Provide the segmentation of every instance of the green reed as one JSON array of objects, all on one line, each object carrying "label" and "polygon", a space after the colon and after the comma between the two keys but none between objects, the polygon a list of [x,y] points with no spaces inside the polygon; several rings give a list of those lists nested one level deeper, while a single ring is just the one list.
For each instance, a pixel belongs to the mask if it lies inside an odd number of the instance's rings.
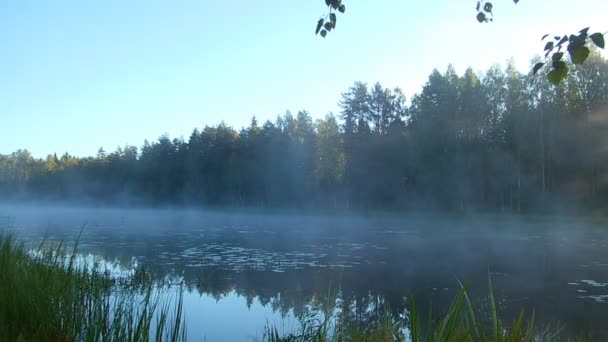
[{"label": "green reed", "polygon": [[34,253],[30,252],[10,235],[0,233],[0,341],[182,341],[186,340],[181,293],[172,300],[167,300],[167,293],[141,271],[136,272],[137,276],[126,279],[116,279],[96,265],[88,265],[77,262],[76,246],[68,254],[61,243],[53,248],[37,249]]}]

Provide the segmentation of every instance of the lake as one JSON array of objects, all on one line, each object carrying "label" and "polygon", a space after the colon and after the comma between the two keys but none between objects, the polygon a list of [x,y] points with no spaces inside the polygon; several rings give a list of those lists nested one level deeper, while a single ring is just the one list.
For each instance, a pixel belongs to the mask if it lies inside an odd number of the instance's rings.
[{"label": "lake", "polygon": [[102,258],[123,270],[143,264],[158,276],[182,279],[187,285],[184,302],[189,340],[226,341],[248,341],[261,337],[266,324],[276,325],[282,331],[290,331],[299,324],[297,318],[314,305],[338,296],[341,308],[351,308],[361,320],[373,319],[384,306],[390,306],[394,312],[401,313],[405,311],[405,298],[411,293],[422,311],[431,307],[434,313],[446,308],[459,290],[459,281],[469,285],[471,295],[482,309],[487,306],[488,278],[490,273],[502,317],[507,320],[514,319],[521,309],[534,313],[541,324],[560,324],[568,335],[608,341],[608,327],[605,323],[608,311],[608,225],[604,222],[565,218],[499,216],[455,217],[423,215],[353,214],[295,214],[227,211],[116,209],[89,209],[85,208],[2,206],[0,210],[0,228],[8,227],[34,249],[43,240],[73,243],[82,231],[78,247],[80,253]]}]

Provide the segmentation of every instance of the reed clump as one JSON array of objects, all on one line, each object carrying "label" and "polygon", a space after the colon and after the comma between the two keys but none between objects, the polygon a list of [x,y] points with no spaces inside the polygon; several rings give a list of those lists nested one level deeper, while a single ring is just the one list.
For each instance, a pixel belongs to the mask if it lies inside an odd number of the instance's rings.
[{"label": "reed clump", "polygon": [[28,250],[11,235],[0,233],[0,341],[182,341],[186,340],[184,319],[182,311],[182,294],[178,292],[177,298],[167,298],[166,290],[158,286],[140,270],[132,277],[117,279],[97,265],[78,262],[76,246],[68,254],[61,243],[53,248],[39,248],[33,252]]}]

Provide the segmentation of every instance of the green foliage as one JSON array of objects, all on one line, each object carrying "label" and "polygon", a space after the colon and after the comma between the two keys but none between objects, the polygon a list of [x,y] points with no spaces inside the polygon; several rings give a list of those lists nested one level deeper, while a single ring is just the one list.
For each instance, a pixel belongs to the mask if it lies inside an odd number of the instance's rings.
[{"label": "green foliage", "polygon": [[333,115],[328,115],[325,119],[317,121],[317,135],[315,153],[315,177],[320,187],[327,191],[326,196],[331,196],[343,182],[346,162],[342,144],[343,144],[339,125],[336,119]]},{"label": "green foliage", "polygon": [[314,122],[309,112],[288,113],[260,124],[254,117],[249,126],[238,131],[224,124],[195,129],[187,140],[163,136],[138,148],[129,146],[83,158],[67,155],[36,158],[24,150],[0,156],[0,195],[5,200],[38,199],[82,202],[83,198],[114,205],[127,202],[145,205],[186,204],[196,206],[308,207],[340,209],[357,208],[395,210],[432,209],[446,211],[488,210],[492,211],[535,212],[552,210],[554,203],[576,203],[579,210],[604,210],[602,205],[608,198],[608,180],[598,175],[608,172],[608,155],[603,148],[608,127],[600,117],[608,103],[608,64],[595,47],[590,45],[590,53],[583,65],[569,62],[565,48],[548,61],[534,60],[535,69],[555,67],[555,82],[568,74],[556,88],[547,79],[519,73],[512,64],[506,68],[494,67],[479,75],[470,69],[460,76],[450,67],[445,72],[433,71],[419,94],[414,95],[408,104],[401,90],[356,82],[339,98],[340,112]]},{"label": "green foliage", "polygon": [[[590,35],[588,34],[589,28],[585,28],[579,31],[578,35],[571,35],[555,36],[553,41],[547,42],[545,46],[545,59],[551,55],[551,68],[547,75],[547,79],[554,85],[558,85],[568,76],[569,68],[563,60],[564,54],[563,50],[567,50],[571,62],[576,65],[584,64],[592,50],[587,46],[590,41],[598,48],[604,48],[604,38],[603,34],[598,32]],[[533,69],[533,74],[537,74],[538,72],[545,64],[537,63]],[[549,34],[545,34],[542,39],[549,37]]]},{"label": "green foliage", "polygon": [[[564,53],[560,52],[564,44],[568,43],[566,47],[570,57],[571,62],[575,64],[583,64],[590,54],[590,50],[587,44],[589,39],[599,48],[604,48],[604,34],[599,32],[588,35],[589,28],[585,28],[575,35],[554,36],[555,41],[546,42],[544,49],[546,59],[555,49],[559,50],[552,55],[552,68],[547,74],[547,79],[554,85],[558,85],[568,76],[568,68],[560,63]],[[326,5],[329,7],[329,15],[330,20],[326,22],[327,16],[319,20],[317,24],[316,33],[325,38],[328,32],[336,28],[336,15],[332,12],[336,10],[344,14],[345,10],[345,6],[341,0],[325,0]],[[476,9],[477,13],[476,18],[479,23],[493,22],[493,3],[485,0],[478,0],[476,4]],[[535,76],[545,64],[537,63],[532,71]],[[550,35],[546,34],[542,37],[542,41]],[[512,0],[516,5],[519,0]],[[320,29],[324,27],[324,31]]]},{"label": "green foliage", "polygon": [[324,39],[327,34],[336,28],[337,18],[336,12],[345,13],[347,7],[342,2],[342,0],[325,0],[325,3],[328,8],[328,13],[320,19],[318,20],[315,32],[316,34],[320,34]]},{"label": "green foliage", "polygon": [[589,37],[596,46],[603,49],[605,48],[604,39],[604,35],[601,33],[595,33],[589,36]]},{"label": "green foliage", "polygon": [[536,63],[533,68],[533,74],[536,74],[545,64],[546,63],[538,62],[540,63]]},{"label": "green foliage", "polygon": [[[589,39],[599,48],[604,48],[604,34],[598,32],[588,36],[589,28],[585,28],[576,35],[555,36],[553,41],[546,42],[544,49],[546,59],[551,53],[551,69],[547,74],[547,79],[554,85],[558,85],[567,77],[569,69],[562,61],[563,53],[561,48],[565,48],[568,52],[572,63],[577,64],[583,64],[590,54],[590,50],[587,44]],[[491,2],[481,0],[477,2],[477,19],[480,23],[493,21],[492,12],[493,6]],[[531,72],[535,75],[545,66],[545,63],[536,63]],[[541,38],[544,40],[551,35],[546,34]],[[513,0],[517,4],[519,0]]]},{"label": "green foliage", "polygon": [[436,321],[429,319],[426,325],[427,334],[422,337],[417,310],[413,299],[408,300],[409,304],[410,325],[408,326],[412,332],[412,342],[467,341],[492,341],[499,342],[522,341],[526,342],[541,341],[552,341],[559,340],[561,328],[552,329],[550,326],[540,330],[536,325],[534,312],[527,321],[524,311],[520,312],[518,319],[509,326],[505,326],[500,320],[491,278],[488,277],[489,291],[488,300],[490,304],[489,321],[478,319],[475,312],[479,312],[470,299],[466,289],[461,283],[461,289],[443,317]]},{"label": "green foliage", "polygon": [[185,328],[182,314],[181,297],[176,299],[177,303],[172,311],[172,304],[161,299],[161,294],[150,281],[140,282],[143,278],[123,280],[113,279],[95,265],[78,264],[77,259],[76,246],[70,254],[66,254],[62,245],[30,254],[9,235],[0,233],[0,333],[0,341],[147,341],[154,339],[158,341],[178,341],[185,340]]},{"label": "green foliage", "polygon": [[[492,13],[493,7],[494,7],[492,2],[482,0],[478,0],[476,6],[477,14],[476,18],[480,23],[489,22],[493,21],[493,11]],[[515,4],[519,1],[514,0]]]}]

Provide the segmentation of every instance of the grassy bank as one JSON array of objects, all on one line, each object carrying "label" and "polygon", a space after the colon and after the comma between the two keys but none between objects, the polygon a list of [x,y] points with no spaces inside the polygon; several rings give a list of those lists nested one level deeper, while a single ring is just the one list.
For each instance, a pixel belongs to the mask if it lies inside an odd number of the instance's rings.
[{"label": "grassy bank", "polygon": [[[112,276],[99,266],[80,263],[74,250],[66,254],[62,246],[31,253],[11,237],[0,233],[0,341],[177,341],[186,340],[181,291],[163,291],[150,275],[141,271],[124,278]],[[473,305],[464,285],[446,312],[439,316],[421,317],[413,299],[409,297],[407,315],[398,319],[387,310],[374,321],[363,323],[341,314],[333,301],[312,309],[301,321],[300,328],[289,332],[282,332],[272,326],[266,326],[262,340],[270,342],[383,341],[411,341],[415,342],[456,341],[494,341],[498,342],[523,341],[555,341],[560,339],[560,327],[546,328],[537,327],[533,313],[527,316],[522,312],[518,319],[511,322],[500,321],[489,278],[489,310],[480,310]]]},{"label": "grassy bank", "polygon": [[60,246],[31,253],[10,236],[0,233],[0,341],[176,341],[185,340],[185,330],[180,297],[169,301],[144,273],[128,279],[115,279],[97,265],[78,264],[75,251],[68,253]]}]

